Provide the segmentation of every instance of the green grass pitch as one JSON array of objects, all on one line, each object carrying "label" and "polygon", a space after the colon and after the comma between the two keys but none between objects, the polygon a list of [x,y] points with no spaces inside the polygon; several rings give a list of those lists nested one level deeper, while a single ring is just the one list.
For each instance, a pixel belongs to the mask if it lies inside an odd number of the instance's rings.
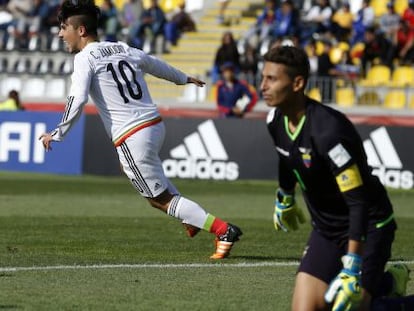
[{"label": "green grass pitch", "polygon": [[[148,203],[136,193],[125,177],[58,176],[1,172],[0,177],[0,310],[239,310],[288,310],[297,264],[302,252],[310,227],[309,222],[296,232],[287,234],[274,231],[272,221],[275,181],[248,181],[226,182],[174,180],[175,184],[184,195],[198,202],[211,213],[240,226],[245,234],[233,249],[231,257],[218,262],[208,259],[214,250],[213,235],[203,232],[193,239],[189,239],[178,221],[150,207]],[[410,270],[414,270],[414,218],[414,191],[390,191],[399,227],[393,249],[393,260],[409,261]],[[410,280],[408,293],[414,294],[414,281]]]}]

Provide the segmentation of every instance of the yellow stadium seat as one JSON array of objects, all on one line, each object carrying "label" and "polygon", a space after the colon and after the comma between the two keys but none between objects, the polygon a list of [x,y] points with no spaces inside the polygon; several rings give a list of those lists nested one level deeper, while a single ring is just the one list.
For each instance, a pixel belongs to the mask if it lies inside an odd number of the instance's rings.
[{"label": "yellow stadium seat", "polygon": [[397,87],[414,86],[414,68],[410,66],[400,66],[395,68],[392,74],[390,84],[391,87]]},{"label": "yellow stadium seat", "polygon": [[342,41],[338,43],[338,47],[343,51],[345,52],[350,50],[350,46],[349,43]]},{"label": "yellow stadium seat", "polygon": [[400,90],[390,90],[385,96],[384,102],[384,106],[385,108],[394,109],[401,109],[405,108],[406,104],[406,96],[404,91]]},{"label": "yellow stadium seat", "polygon": [[381,102],[379,95],[375,92],[371,91],[367,91],[360,95],[358,99],[358,105],[371,106],[380,106]]},{"label": "yellow stadium seat", "polygon": [[394,2],[394,6],[396,13],[398,13],[401,17],[402,15],[407,7],[408,7],[408,0],[395,0]]},{"label": "yellow stadium seat", "polygon": [[318,55],[318,56],[322,54],[324,51],[324,43],[320,41],[316,41],[316,55]]},{"label": "yellow stadium seat", "polygon": [[387,12],[387,8],[386,6],[388,1],[386,0],[371,0],[370,5],[373,8],[375,16],[378,17],[379,17]]},{"label": "yellow stadium seat", "polygon": [[344,88],[340,88],[336,90],[336,104],[342,107],[350,107],[354,105],[355,103],[355,93],[353,88],[351,87],[348,87]]},{"label": "yellow stadium seat", "polygon": [[217,100],[217,94],[218,90],[217,89],[217,85],[215,84],[214,83],[211,87],[210,92],[209,90],[208,97],[209,101],[214,102],[214,104]]},{"label": "yellow stadium seat", "polygon": [[322,100],[321,92],[320,91],[318,87],[313,87],[315,88],[310,89],[307,94],[308,96],[309,97],[317,101],[321,102]]},{"label": "yellow stadium seat", "polygon": [[409,108],[414,109],[414,96],[411,96],[409,104]]},{"label": "yellow stadium seat", "polygon": [[[178,5],[182,3],[184,1],[182,0],[161,0],[158,2],[160,7],[161,7],[164,12],[169,12],[173,10],[178,7]],[[143,0],[143,4],[144,8],[149,8],[151,4],[151,0]]]},{"label": "yellow stadium seat", "polygon": [[[113,0],[113,2],[115,6],[118,10],[122,10],[123,7],[125,2],[124,0]],[[103,3],[103,0],[95,0],[95,4],[99,7],[101,7]]]},{"label": "yellow stadium seat", "polygon": [[360,80],[360,85],[369,87],[370,86],[375,86],[384,85],[390,82],[391,74],[391,70],[388,66],[382,65],[374,65],[369,69],[367,73],[366,78],[361,81]]},{"label": "yellow stadium seat", "polygon": [[343,56],[344,51],[339,47],[334,47],[330,49],[329,55],[330,61],[334,64],[338,64],[341,60]]}]

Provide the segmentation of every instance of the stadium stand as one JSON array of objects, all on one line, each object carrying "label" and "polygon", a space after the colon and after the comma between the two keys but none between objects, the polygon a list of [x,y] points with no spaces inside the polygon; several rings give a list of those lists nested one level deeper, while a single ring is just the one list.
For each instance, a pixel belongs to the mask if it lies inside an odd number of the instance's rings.
[{"label": "stadium stand", "polygon": [[[203,15],[199,19],[197,23],[197,32],[185,33],[179,42],[177,46],[171,48],[171,54],[162,54],[162,58],[172,65],[177,67],[188,73],[202,78],[207,80],[213,63],[215,52],[220,44],[221,38],[224,31],[230,31],[234,34],[236,38],[240,38],[242,35],[255,20],[254,17],[242,15],[244,11],[250,11],[249,7],[254,4],[260,4],[264,2],[260,0],[255,0],[247,2],[242,0],[232,0],[229,6],[226,10],[226,15],[234,22],[230,26],[224,27],[218,24],[216,20],[218,12],[218,6],[216,1],[210,7],[206,7],[203,11]],[[154,97],[161,98],[166,95],[179,97],[182,101],[203,100],[209,98],[210,88],[206,92],[197,90],[194,86],[188,86],[185,91],[151,77],[148,77],[149,86]]]},{"label": "stadium stand", "polygon": [[385,95],[384,104],[383,104],[385,108],[394,109],[402,109],[406,107],[406,95],[404,91],[402,90],[391,90]]},{"label": "stadium stand", "polygon": [[400,15],[402,15],[405,10],[408,6],[408,0],[394,0],[394,5],[396,12]]},{"label": "stadium stand", "polygon": [[392,73],[391,80],[389,83],[390,88],[391,87],[407,87],[409,86],[413,87],[414,85],[414,68],[411,66],[397,66]]},{"label": "stadium stand", "polygon": [[343,88],[338,88],[336,91],[336,103],[338,106],[345,107],[351,107],[355,105],[355,92],[353,88],[351,87],[345,87]]},{"label": "stadium stand", "polygon": [[[256,21],[258,14],[262,12],[265,0],[232,0],[226,11],[226,21],[225,26],[216,22],[219,9],[218,1],[210,0],[187,1],[187,7],[193,7],[190,13],[197,23],[197,31],[184,33],[176,46],[169,47],[170,53],[161,54],[160,49],[157,56],[187,73],[199,77],[207,82],[207,88],[199,89],[191,85],[180,87],[150,76],[147,77],[152,96],[160,105],[169,106],[176,103],[185,104],[201,103],[198,107],[214,108],[214,92],[210,77],[210,73],[216,52],[221,42],[221,38],[224,32],[231,31],[237,41],[240,55],[246,52],[245,37],[246,33]],[[337,70],[353,68],[353,72],[347,71],[344,76],[336,75],[327,83],[327,77],[312,76],[307,92],[314,98],[319,99],[323,97],[324,103],[333,103],[345,108],[354,108],[362,105],[382,107],[392,109],[414,108],[411,104],[414,91],[414,68],[412,64],[404,64],[396,58],[392,66],[388,67],[375,61],[368,67],[366,77],[354,69],[360,66],[365,47],[364,41],[355,43],[338,41],[323,34],[316,34],[314,38],[315,57],[322,54],[327,39],[332,40],[332,47],[329,53],[330,60]],[[63,45],[57,36],[58,27],[51,25],[46,33],[41,33],[28,39],[25,50],[18,46],[12,27],[7,29],[9,36],[0,49],[0,95],[4,97],[11,86],[21,91],[22,97],[25,101],[65,102],[65,91],[70,82],[70,75],[73,67],[72,56],[63,51]],[[183,0],[159,0],[159,4],[166,13],[172,15]],[[258,67],[260,72],[262,56],[273,42],[275,38],[267,38],[257,51]],[[387,1],[372,0],[371,4],[378,19],[386,10]],[[408,5],[408,0],[394,0],[396,12],[402,14]],[[394,91],[402,91],[406,98],[401,105],[401,96],[397,96]],[[118,9],[123,6],[124,0],[113,0]],[[119,39],[124,40],[126,36],[125,28],[119,34]],[[148,7],[151,0],[143,0],[144,7]],[[104,0],[97,0],[95,4],[100,5]],[[351,59],[351,63],[346,63],[344,58]],[[310,47],[305,45],[305,50]]]},{"label": "stadium stand", "polygon": [[312,88],[307,92],[307,96],[308,96],[313,99],[319,101],[323,100],[322,99],[322,95],[320,89],[318,87],[314,87]]},{"label": "stadium stand", "polygon": [[382,65],[374,65],[369,69],[367,73],[366,78],[360,81],[360,85],[365,87],[369,87],[385,85],[390,81],[391,75],[391,70],[388,66]]}]

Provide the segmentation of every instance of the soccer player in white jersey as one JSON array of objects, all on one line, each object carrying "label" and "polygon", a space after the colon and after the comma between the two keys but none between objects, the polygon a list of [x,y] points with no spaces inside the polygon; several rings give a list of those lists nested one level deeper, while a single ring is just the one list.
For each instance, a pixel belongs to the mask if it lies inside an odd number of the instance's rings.
[{"label": "soccer player in white jersey", "polygon": [[158,110],[151,98],[143,75],[147,73],[180,85],[191,83],[202,88],[204,81],[189,76],[160,60],[122,42],[97,42],[97,27],[100,11],[92,0],[65,0],[62,5],[58,17],[60,24],[59,36],[64,42],[69,53],[75,54],[71,88],[62,120],[52,132],[43,134],[40,138],[46,150],[51,150],[51,142],[61,142],[79,116],[90,95],[98,110],[106,131],[111,138],[115,146],[124,171],[137,191],[148,200],[151,205],[182,221],[190,237],[194,236],[201,228],[216,235],[216,251],[210,258],[221,259],[228,256],[233,245],[243,233],[237,226],[228,223],[208,213],[196,203],[182,196],[165,176],[159,154],[165,135],[165,128]]}]

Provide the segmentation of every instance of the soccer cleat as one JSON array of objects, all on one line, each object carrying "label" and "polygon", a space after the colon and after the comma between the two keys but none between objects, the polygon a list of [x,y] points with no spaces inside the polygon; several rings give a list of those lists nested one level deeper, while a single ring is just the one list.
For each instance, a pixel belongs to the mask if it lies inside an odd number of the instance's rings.
[{"label": "soccer cleat", "polygon": [[197,227],[190,225],[191,224],[182,223],[185,228],[186,231],[188,236],[191,238],[193,238],[201,229]]},{"label": "soccer cleat", "polygon": [[390,294],[388,295],[391,297],[398,297],[405,296],[406,292],[407,284],[409,280],[409,275],[410,271],[406,264],[398,263],[389,267],[386,271],[387,272],[388,272],[392,275],[393,279],[393,288]]},{"label": "soccer cleat", "polygon": [[229,223],[225,234],[218,236],[215,240],[216,250],[214,254],[209,258],[212,259],[222,259],[228,257],[234,243],[239,240],[239,237],[243,234],[241,230],[237,226],[230,224]]}]

